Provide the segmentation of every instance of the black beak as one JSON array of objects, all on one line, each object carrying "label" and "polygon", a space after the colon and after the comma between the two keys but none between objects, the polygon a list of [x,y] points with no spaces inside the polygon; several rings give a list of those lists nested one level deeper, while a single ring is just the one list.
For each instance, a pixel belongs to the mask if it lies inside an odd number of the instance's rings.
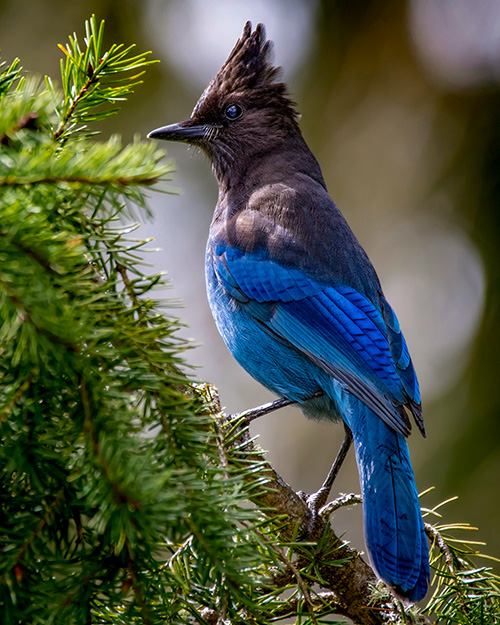
[{"label": "black beak", "polygon": [[161,127],[150,132],[147,136],[150,138],[161,140],[180,141],[190,143],[196,143],[196,141],[204,137],[208,129],[208,125],[197,125],[191,120],[186,120],[186,121],[179,123]]}]

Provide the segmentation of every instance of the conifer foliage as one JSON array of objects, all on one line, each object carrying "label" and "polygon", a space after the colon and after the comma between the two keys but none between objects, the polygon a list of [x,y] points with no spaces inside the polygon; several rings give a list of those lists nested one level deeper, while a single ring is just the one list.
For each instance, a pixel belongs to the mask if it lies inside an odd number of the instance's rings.
[{"label": "conifer foliage", "polygon": [[251,530],[256,514],[247,508],[244,482],[221,463],[216,430],[179,366],[185,344],[176,335],[179,323],[154,300],[154,290],[163,280],[142,270],[145,242],[131,238],[138,214],[147,214],[144,189],[168,175],[171,168],[153,142],[136,140],[124,148],[117,137],[99,143],[90,125],[116,112],[115,103],[125,98],[139,82],[138,76],[150,62],[146,54],[134,55],[131,47],[115,45],[103,50],[103,27],[93,18],[87,23],[83,47],[74,34],[63,49],[61,92],[48,77],[44,83],[22,76],[19,61],[0,67],[0,621],[3,625],[37,623],[131,623],[188,622],[202,609],[230,599],[254,577],[260,579],[265,556]]}]

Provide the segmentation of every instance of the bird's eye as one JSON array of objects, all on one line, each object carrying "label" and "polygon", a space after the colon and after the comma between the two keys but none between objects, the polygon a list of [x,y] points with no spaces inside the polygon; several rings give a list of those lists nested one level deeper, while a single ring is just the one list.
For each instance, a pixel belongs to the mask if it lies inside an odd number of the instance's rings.
[{"label": "bird's eye", "polygon": [[242,107],[236,104],[233,104],[228,106],[225,110],[225,115],[227,119],[232,120],[238,119],[242,115],[243,111]]}]

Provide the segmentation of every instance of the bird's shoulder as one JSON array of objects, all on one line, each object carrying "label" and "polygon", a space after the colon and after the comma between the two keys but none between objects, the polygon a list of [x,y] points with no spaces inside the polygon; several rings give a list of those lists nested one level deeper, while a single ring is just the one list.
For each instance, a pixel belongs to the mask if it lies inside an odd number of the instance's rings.
[{"label": "bird's shoulder", "polygon": [[380,289],[378,278],[368,257],[322,183],[303,173],[296,173],[290,176],[278,176],[255,185],[244,193],[239,190],[233,194],[228,194],[220,206],[212,224],[209,243],[213,250],[233,249],[261,260],[268,260],[288,269],[297,269],[313,280],[325,285],[346,284],[375,299]]},{"label": "bird's shoulder", "polygon": [[[300,257],[309,254],[315,254],[328,240],[328,245],[332,245],[338,233],[336,227],[337,222],[342,226],[343,218],[324,187],[315,180],[304,174],[297,173],[292,176],[285,177],[277,175],[273,176],[267,181],[257,181],[243,190],[237,188],[224,199],[223,205],[218,210],[218,216],[212,225],[212,235],[219,239],[224,238],[228,245],[249,253],[266,250],[271,259],[283,259],[283,254],[290,250]],[[317,236],[320,229],[323,236]]]}]

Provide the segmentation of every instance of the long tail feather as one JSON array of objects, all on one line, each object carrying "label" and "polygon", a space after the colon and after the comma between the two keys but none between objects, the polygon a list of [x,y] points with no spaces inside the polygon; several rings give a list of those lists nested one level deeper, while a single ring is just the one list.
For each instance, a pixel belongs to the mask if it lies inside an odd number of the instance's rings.
[{"label": "long tail feather", "polygon": [[407,444],[404,436],[394,431],[360,401],[351,396],[346,401],[348,405],[347,417],[353,436],[363,496],[365,538],[370,557],[377,574],[401,596],[416,602],[425,596],[430,576],[428,546]]}]

